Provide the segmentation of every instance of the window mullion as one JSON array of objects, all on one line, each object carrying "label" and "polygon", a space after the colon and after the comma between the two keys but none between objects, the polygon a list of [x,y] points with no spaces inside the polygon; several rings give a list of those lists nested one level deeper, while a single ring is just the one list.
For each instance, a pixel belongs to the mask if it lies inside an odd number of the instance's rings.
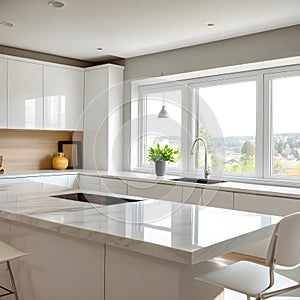
[{"label": "window mullion", "polygon": [[191,122],[191,118],[189,118],[189,112],[191,112],[192,106],[191,108],[192,103],[191,103],[189,90],[187,85],[182,87],[182,116],[181,137],[182,141],[181,146],[181,154],[182,168],[182,172],[188,172],[189,170],[189,164],[190,160],[189,155],[189,151],[188,151],[191,138],[190,137],[189,132],[191,132],[192,125]]},{"label": "window mullion", "polygon": [[140,127],[139,134],[139,149],[138,153],[139,155],[138,166],[140,167],[143,165],[144,161],[143,156],[144,158],[144,146],[146,130],[145,117],[146,116],[145,111],[145,102],[147,98],[147,94],[145,92],[141,92],[140,95],[139,99],[140,103],[139,108],[139,117],[138,115],[139,121],[139,129]]},{"label": "window mullion", "polygon": [[265,133],[264,115],[265,110],[264,105],[264,89],[263,76],[262,74],[257,76],[256,87],[256,142],[255,165],[255,171],[256,177],[262,178],[264,175],[264,163],[265,159],[264,154],[265,141],[264,137]]},{"label": "window mullion", "polygon": [[271,144],[272,136],[272,110],[271,83],[270,79],[268,75],[264,75],[263,77],[264,87],[264,161],[263,165],[264,169],[263,177],[265,178],[269,177],[272,172],[272,148]]}]

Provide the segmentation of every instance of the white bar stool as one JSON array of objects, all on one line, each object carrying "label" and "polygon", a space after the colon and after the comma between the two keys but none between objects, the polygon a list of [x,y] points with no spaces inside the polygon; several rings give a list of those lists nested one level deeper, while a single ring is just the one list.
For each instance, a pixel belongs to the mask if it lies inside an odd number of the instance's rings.
[{"label": "white bar stool", "polygon": [[12,290],[0,285],[0,288],[4,290],[7,293],[0,295],[0,297],[2,297],[7,296],[13,294],[14,294],[16,300],[19,300],[16,287],[14,278],[10,264],[10,261],[17,258],[27,255],[27,254],[14,248],[7,244],[1,241],[0,242],[0,263],[6,263],[8,270],[12,286]]},{"label": "white bar stool", "polygon": [[[288,297],[292,296],[298,298],[300,289],[300,274],[296,271],[300,263],[300,243],[299,239],[300,233],[300,212],[285,217],[277,224],[273,233],[266,258],[266,265],[261,265],[254,263],[245,261],[241,261],[215,271],[201,275],[196,279],[241,293],[246,294],[248,300],[252,297],[258,300],[266,299],[277,296]],[[284,273],[281,269],[285,269]]]}]

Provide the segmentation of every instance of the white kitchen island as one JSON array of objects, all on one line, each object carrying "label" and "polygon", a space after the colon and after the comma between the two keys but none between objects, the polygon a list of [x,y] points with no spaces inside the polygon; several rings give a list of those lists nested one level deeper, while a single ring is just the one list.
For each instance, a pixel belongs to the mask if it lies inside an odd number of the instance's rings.
[{"label": "white kitchen island", "polygon": [[0,211],[1,239],[30,254],[13,265],[16,275],[21,300],[97,300],[192,300],[196,299],[211,300],[222,299],[222,290],[194,280],[195,275],[220,267],[210,259],[232,251],[238,246],[247,245],[270,236],[278,217],[156,200],[147,200],[130,203],[107,206],[78,202],[50,197],[57,194],[70,193],[69,188],[34,182],[6,185],[0,185]]}]

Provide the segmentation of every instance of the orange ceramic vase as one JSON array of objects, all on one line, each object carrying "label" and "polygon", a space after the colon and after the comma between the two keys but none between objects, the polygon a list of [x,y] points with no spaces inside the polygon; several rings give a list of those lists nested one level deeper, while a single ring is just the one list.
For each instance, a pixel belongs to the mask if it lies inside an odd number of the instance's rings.
[{"label": "orange ceramic vase", "polygon": [[56,156],[52,158],[52,165],[54,169],[59,170],[65,170],[68,166],[68,160],[64,155],[64,153],[60,152],[58,152]]}]

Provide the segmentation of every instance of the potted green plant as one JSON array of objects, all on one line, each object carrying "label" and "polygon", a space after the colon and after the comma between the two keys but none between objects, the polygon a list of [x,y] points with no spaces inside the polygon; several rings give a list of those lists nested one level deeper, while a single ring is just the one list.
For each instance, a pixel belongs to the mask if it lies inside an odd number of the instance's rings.
[{"label": "potted green plant", "polygon": [[149,162],[154,162],[155,164],[155,172],[157,176],[164,176],[166,171],[166,163],[169,162],[175,162],[179,160],[179,150],[173,148],[166,145],[162,148],[158,142],[155,147],[150,147],[148,150],[148,158]]}]

